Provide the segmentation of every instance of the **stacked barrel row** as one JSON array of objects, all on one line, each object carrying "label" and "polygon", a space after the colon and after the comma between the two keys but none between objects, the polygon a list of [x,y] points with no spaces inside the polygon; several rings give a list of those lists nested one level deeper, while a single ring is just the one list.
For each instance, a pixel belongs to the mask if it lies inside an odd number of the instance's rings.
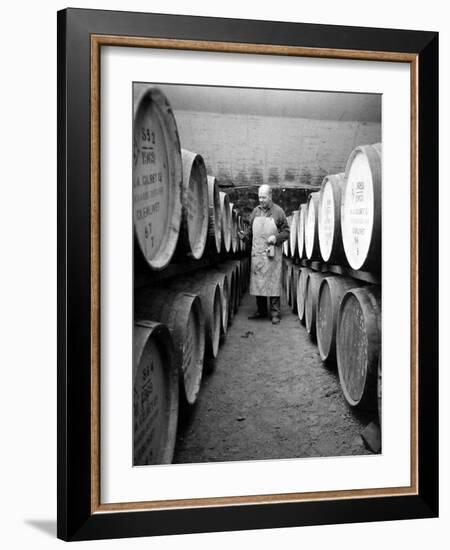
[{"label": "stacked barrel row", "polygon": [[306,203],[302,204],[287,218],[291,229],[289,241],[285,241],[284,252],[286,257],[326,262],[332,264],[350,267],[351,269],[379,273],[381,269],[381,144],[358,146],[352,151],[345,168],[345,172],[326,176],[319,191],[310,194]]},{"label": "stacked barrel row", "polygon": [[290,259],[285,258],[283,268],[283,285],[287,302],[318,346],[321,359],[329,365],[337,365],[340,383],[344,396],[350,405],[366,408],[377,408],[381,420],[381,289],[379,285],[369,284],[354,278],[316,270],[296,264]]},{"label": "stacked barrel row", "polygon": [[247,256],[239,260],[232,260],[182,276],[169,279],[160,285],[140,288],[135,291],[135,305],[133,401],[134,465],[169,463],[173,460],[179,411],[194,405],[199,395],[204,371],[218,355],[219,351],[248,284],[250,271],[250,262]]},{"label": "stacked barrel row", "polygon": [[[311,193],[306,204],[301,204],[288,220],[291,229],[290,240],[285,246],[285,254],[283,282],[288,303],[317,343],[322,360],[331,363],[337,363],[341,387],[347,401],[353,406],[371,407],[376,405],[381,419],[381,285],[362,283],[360,272],[372,272],[377,280],[381,267],[381,149],[379,144],[356,147],[350,156],[344,173],[328,176],[324,179],[320,192]],[[329,266],[342,266],[342,273],[348,272],[355,276],[337,275],[329,271]],[[299,261],[306,258],[312,262]]]},{"label": "stacked barrel row", "polygon": [[[244,228],[244,222],[227,195],[220,191],[216,178],[208,174],[201,154],[181,149],[174,115],[166,98],[158,89],[150,88],[141,98],[135,111],[133,169],[133,201],[135,253],[152,270],[160,272],[159,283],[140,284],[134,295],[133,426],[133,465],[168,463],[173,459],[179,413],[195,404],[199,394],[205,368],[216,358],[249,280],[250,262],[248,257],[232,258],[243,246],[236,233]],[[170,271],[166,269],[172,261],[182,265],[185,260],[199,260],[206,256],[212,260],[209,267]]]},{"label": "stacked barrel row", "polygon": [[229,200],[228,195],[220,190],[216,178],[207,174],[204,159],[199,153],[181,149],[175,117],[166,97],[156,88],[150,88],[141,98],[135,112],[133,135],[133,215],[136,252],[152,270],[162,270],[174,259],[178,261],[187,258],[198,260],[206,255],[233,254],[243,250],[245,246],[237,235],[238,229],[243,227],[244,222],[239,212]]}]

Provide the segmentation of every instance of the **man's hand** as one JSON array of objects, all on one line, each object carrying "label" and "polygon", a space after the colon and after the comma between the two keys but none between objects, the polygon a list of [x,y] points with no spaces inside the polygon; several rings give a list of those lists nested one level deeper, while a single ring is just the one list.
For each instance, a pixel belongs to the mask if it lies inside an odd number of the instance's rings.
[{"label": "man's hand", "polygon": [[268,237],[268,244],[275,244],[276,242],[276,237],[273,235],[272,235]]}]

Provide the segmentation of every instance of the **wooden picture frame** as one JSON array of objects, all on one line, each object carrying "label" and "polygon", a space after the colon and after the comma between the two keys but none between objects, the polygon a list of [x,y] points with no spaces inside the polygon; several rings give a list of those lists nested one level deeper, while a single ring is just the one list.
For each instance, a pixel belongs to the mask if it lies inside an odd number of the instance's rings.
[{"label": "wooden picture frame", "polygon": [[[79,540],[342,523],[433,517],[438,515],[438,258],[437,219],[438,197],[438,34],[433,32],[365,28],[76,9],[67,9],[58,13],[58,537],[67,540]],[[223,497],[200,500],[173,500],[132,503],[102,504],[100,498],[100,378],[99,374],[100,348],[100,51],[105,46],[145,48],[320,58],[383,61],[409,64],[411,72],[411,389],[411,483],[409,487]]]}]

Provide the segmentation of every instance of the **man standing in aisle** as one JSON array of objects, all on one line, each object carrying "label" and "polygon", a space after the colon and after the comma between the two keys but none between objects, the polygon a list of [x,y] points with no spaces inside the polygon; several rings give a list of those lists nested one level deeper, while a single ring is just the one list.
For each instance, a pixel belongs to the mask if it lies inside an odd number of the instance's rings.
[{"label": "man standing in aisle", "polygon": [[272,202],[272,192],[269,185],[260,185],[258,192],[259,204],[253,211],[250,217],[250,226],[246,232],[240,232],[240,237],[247,240],[252,237],[250,294],[256,296],[257,310],[249,319],[258,319],[267,318],[267,297],[269,297],[271,319],[273,324],[278,324],[280,320],[280,303],[282,268],[282,244],[289,236],[289,228],[283,208]]}]

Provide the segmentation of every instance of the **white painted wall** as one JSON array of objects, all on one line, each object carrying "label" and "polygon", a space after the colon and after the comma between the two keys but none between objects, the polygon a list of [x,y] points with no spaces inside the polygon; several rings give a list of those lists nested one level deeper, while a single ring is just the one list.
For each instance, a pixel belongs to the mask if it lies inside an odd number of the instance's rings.
[{"label": "white painted wall", "polygon": [[346,162],[352,150],[358,145],[371,144],[381,141],[381,124],[374,122],[319,120],[304,118],[271,117],[186,111],[174,111],[180,136],[182,147],[201,154],[204,158],[208,173],[217,176],[221,182],[232,183],[237,186],[267,183],[274,185],[283,185],[287,182],[294,184],[320,185],[326,175],[345,171]]}]

